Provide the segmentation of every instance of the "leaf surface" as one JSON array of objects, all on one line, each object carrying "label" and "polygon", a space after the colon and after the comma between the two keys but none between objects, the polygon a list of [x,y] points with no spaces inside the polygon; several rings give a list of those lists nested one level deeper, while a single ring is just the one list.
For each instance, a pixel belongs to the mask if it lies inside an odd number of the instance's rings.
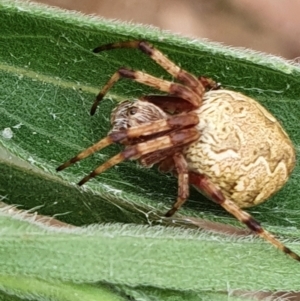
[{"label": "leaf surface", "polygon": [[[112,238],[101,237],[101,227],[95,235],[91,227],[80,235],[47,232],[33,236],[34,248],[27,247],[26,253],[21,252],[25,241],[13,236],[9,244],[10,232],[5,232],[0,247],[6,246],[1,267],[8,274],[37,274],[24,265],[25,256],[40,245],[48,258],[55,260],[61,255],[58,272],[53,276],[40,261],[39,271],[45,267],[43,278],[76,281],[104,281],[141,286],[146,285],[169,289],[207,291],[226,291],[229,283],[231,289],[264,290],[298,290],[299,269],[297,264],[261,240],[244,239],[240,240],[233,237],[203,236],[196,238],[196,231],[188,241],[182,238],[178,229],[154,228],[148,238],[148,228],[140,228],[142,224],[160,222],[164,225],[179,224],[187,228],[192,227],[187,216],[230,224],[239,225],[231,216],[192,189],[190,199],[180,212],[183,217],[167,220],[160,217],[172,204],[177,192],[177,180],[168,175],[161,174],[155,169],[143,169],[134,162],[125,162],[105,172],[81,189],[74,184],[98,165],[121,150],[121,146],[112,146],[59,174],[54,171],[57,166],[106,135],[109,129],[110,112],[119,101],[155,92],[154,90],[128,80],[119,81],[100,105],[95,116],[91,117],[89,112],[95,96],[112,74],[122,66],[145,71],[156,76],[171,79],[168,74],[147,57],[137,50],[116,50],[95,55],[91,50],[96,46],[121,40],[144,39],[152,43],[176,63],[195,74],[212,77],[226,88],[241,92],[259,101],[278,118],[290,136],[299,156],[300,126],[300,68],[284,60],[244,50],[231,49],[217,44],[187,39],[151,28],[128,24],[124,24],[14,1],[2,1],[0,5],[0,87],[0,193],[6,203],[18,205],[25,209],[35,208],[41,214],[58,217],[61,221],[80,226],[103,222],[132,224],[127,238],[122,231],[124,225],[114,231],[110,228]],[[284,188],[267,202],[249,211],[271,231],[287,239],[287,244],[294,250],[300,252],[299,242],[292,240],[299,237],[299,202],[300,168],[298,163],[289,181]],[[81,268],[87,265],[92,270],[69,270],[80,252],[84,250],[85,258]],[[1,216],[5,230],[15,226],[12,221]],[[17,273],[9,263],[14,257],[20,268]],[[104,263],[116,261],[121,265],[116,270]],[[28,229],[22,225],[21,237],[26,236]],[[11,253],[15,245],[20,252],[16,254]],[[65,279],[61,273],[62,269],[69,274]],[[93,241],[91,248],[83,248],[90,243],[89,238]],[[114,248],[120,252],[112,256]],[[140,257],[135,258],[133,252],[138,253]],[[134,235],[136,231],[143,234]]]}]

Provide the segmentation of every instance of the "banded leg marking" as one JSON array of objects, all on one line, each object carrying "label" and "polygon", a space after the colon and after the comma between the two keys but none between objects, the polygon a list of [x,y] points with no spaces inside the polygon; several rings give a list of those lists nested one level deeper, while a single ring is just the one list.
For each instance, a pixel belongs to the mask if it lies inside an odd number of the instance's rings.
[{"label": "banded leg marking", "polygon": [[124,130],[119,131],[110,133],[109,135],[101,140],[90,147],[81,152],[77,155],[61,165],[55,170],[60,171],[79,161],[108,146],[113,143],[117,143],[129,138],[132,138],[154,134],[174,129],[178,129],[197,124],[200,121],[196,113],[190,112],[172,116],[168,119],[159,120],[152,122],[146,123],[142,125]]},{"label": "banded leg marking", "polygon": [[140,50],[147,55],[152,59],[170,74],[175,78],[180,81],[185,85],[189,87],[194,91],[200,96],[202,97],[205,91],[205,89],[199,80],[193,75],[178,66],[169,59],[161,52],[146,41],[134,40],[136,41],[129,41],[114,43],[109,44],[97,47],[93,51],[94,53],[98,53],[102,51],[120,48],[134,48]]},{"label": "banded leg marking", "polygon": [[300,261],[300,256],[295,253],[284,245],[271,234],[262,227],[259,222],[254,219],[251,215],[244,211],[236,205],[232,200],[226,199],[219,188],[215,185],[204,175],[194,173],[190,171],[189,175],[190,179],[190,184],[194,185],[202,191],[206,193],[212,200],[223,207],[226,211],[230,213],[234,216],[241,222],[245,224],[248,228],[263,238],[282,251],[298,261]]},{"label": "banded leg marking", "polygon": [[183,99],[191,103],[194,107],[198,107],[202,102],[202,98],[190,88],[180,84],[154,77],[146,73],[139,71],[135,71],[125,68],[120,68],[109,80],[98,94],[92,106],[91,111],[91,115],[95,115],[94,114],[98,105],[110,88],[121,78],[127,78],[157,89],[158,90],[174,95]]},{"label": "banded leg marking", "polygon": [[167,217],[169,217],[173,215],[186,201],[189,195],[189,179],[188,166],[186,161],[184,157],[181,153],[174,153],[173,158],[178,178],[178,194],[176,202],[174,203],[172,208],[164,215]]},{"label": "banded leg marking", "polygon": [[199,139],[199,133],[195,128],[186,129],[180,130],[158,138],[127,147],[126,149],[110,159],[101,165],[80,181],[78,185],[82,185],[99,174],[103,172],[109,168],[125,160],[134,159],[138,159],[142,156],[150,153],[172,147],[176,147],[184,145],[192,142]]}]

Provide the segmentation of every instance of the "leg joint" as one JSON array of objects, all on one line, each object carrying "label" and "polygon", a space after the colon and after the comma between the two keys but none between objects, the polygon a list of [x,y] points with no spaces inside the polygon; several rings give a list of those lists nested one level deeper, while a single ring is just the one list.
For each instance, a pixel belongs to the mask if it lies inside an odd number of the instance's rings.
[{"label": "leg joint", "polygon": [[118,72],[121,77],[129,78],[132,79],[136,79],[135,71],[129,69],[124,67],[120,67],[122,68],[119,68]]},{"label": "leg joint", "polygon": [[152,56],[153,52],[153,47],[148,43],[144,41],[140,41],[142,42],[139,42],[139,49],[144,53],[150,56]]},{"label": "leg joint", "polygon": [[258,233],[258,234],[263,232],[263,230],[259,222],[254,219],[253,217],[249,216],[246,220],[242,221],[247,225],[248,228],[256,233]]}]

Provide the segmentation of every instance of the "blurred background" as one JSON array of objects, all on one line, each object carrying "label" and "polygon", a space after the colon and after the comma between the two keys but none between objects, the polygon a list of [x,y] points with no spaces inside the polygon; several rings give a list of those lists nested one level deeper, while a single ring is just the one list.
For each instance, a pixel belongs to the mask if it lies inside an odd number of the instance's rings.
[{"label": "blurred background", "polygon": [[244,0],[153,0],[84,0],[39,0],[38,2],[71,10],[79,11],[85,14],[92,14],[107,18],[151,25],[180,34],[196,38],[204,38],[233,46],[244,47],[277,55],[299,62],[300,58],[300,0],[266,0],[262,1]]}]

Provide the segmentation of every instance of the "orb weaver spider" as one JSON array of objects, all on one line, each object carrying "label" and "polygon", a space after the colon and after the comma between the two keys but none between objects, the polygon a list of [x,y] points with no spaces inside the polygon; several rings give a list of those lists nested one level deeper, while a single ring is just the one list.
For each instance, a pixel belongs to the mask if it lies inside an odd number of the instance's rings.
[{"label": "orb weaver spider", "polygon": [[77,184],[82,185],[92,178],[124,160],[137,160],[147,168],[157,163],[162,172],[172,172],[178,179],[178,197],[172,208],[166,213],[166,217],[170,217],[182,206],[189,196],[189,184],[193,185],[210,199],[221,206],[254,232],[296,260],[300,261],[300,257],[284,245],[271,234],[261,227],[260,223],[240,208],[253,206],[263,202],[281,188],[287,180],[295,165],[295,152],[289,137],[274,117],[256,101],[240,93],[223,89],[213,80],[202,76],[198,78],[175,64],[162,53],[147,42],[138,40],[109,44],[95,48],[94,53],[117,48],[136,48],[146,54],[175,78],[176,83],[152,76],[144,72],[121,68],[116,71],[98,94],[91,110],[91,116],[95,113],[97,106],[112,86],[121,78],[127,78],[167,93],[167,95],[147,95],[140,98],[120,103],[111,114],[112,129],[107,136],[57,168],[60,171],[113,143],[120,143],[126,146],[124,150],[101,165]]}]

